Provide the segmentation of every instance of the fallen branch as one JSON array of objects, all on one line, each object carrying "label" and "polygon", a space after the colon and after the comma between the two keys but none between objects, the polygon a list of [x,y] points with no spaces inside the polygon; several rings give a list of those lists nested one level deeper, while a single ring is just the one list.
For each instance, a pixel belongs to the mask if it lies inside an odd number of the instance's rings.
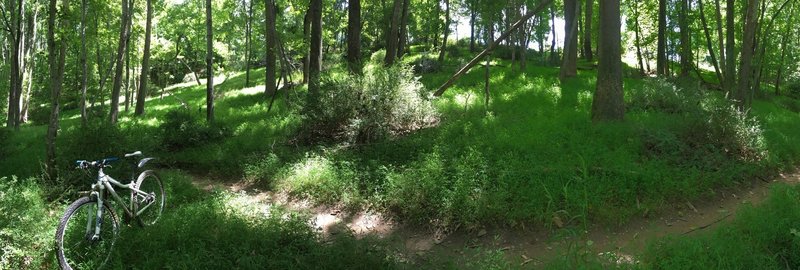
[{"label": "fallen branch", "polygon": [[500,43],[506,39],[516,30],[523,25],[528,20],[544,9],[548,5],[554,1],[552,0],[544,0],[538,4],[535,8],[530,10],[511,27],[504,32],[500,37],[493,42],[489,44],[487,48],[485,49],[457,72],[434,93],[434,96],[440,96],[450,87],[463,75],[482,60],[481,59],[495,49]]},{"label": "fallen branch", "polygon": [[709,227],[715,224],[720,222],[725,219],[731,216],[733,214],[729,213],[728,214],[718,219],[713,222],[706,225],[695,228],[683,233],[682,235],[685,235],[691,233],[695,231],[701,230]]}]

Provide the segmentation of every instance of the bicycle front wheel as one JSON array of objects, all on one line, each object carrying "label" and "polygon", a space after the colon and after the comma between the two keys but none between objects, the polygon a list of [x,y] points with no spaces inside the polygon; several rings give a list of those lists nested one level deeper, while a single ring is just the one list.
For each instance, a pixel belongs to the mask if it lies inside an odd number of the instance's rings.
[{"label": "bicycle front wheel", "polygon": [[140,225],[143,226],[149,226],[154,224],[159,219],[165,205],[165,192],[161,180],[154,171],[150,170],[141,173],[138,177],[136,183],[136,187],[140,192],[133,191],[133,208]]},{"label": "bicycle front wheel", "polygon": [[95,236],[98,220],[98,209],[99,205],[97,198],[83,197],[72,203],[67,209],[59,224],[56,234],[57,256],[59,264],[63,270],[80,269],[98,269],[103,267],[107,262],[113,250],[114,244],[118,234],[119,223],[113,210],[107,202],[103,202],[103,210],[99,220],[100,228],[100,233]]}]

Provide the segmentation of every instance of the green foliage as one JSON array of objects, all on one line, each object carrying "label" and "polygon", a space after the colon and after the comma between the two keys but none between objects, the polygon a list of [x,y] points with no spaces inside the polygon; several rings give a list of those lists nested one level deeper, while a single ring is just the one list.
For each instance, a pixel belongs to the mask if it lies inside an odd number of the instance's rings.
[{"label": "green foliage", "polygon": [[222,127],[202,121],[198,114],[194,113],[187,109],[176,109],[167,112],[161,125],[163,146],[169,150],[178,150],[202,145],[211,142],[218,141],[228,136],[227,130]]},{"label": "green foliage", "polygon": [[342,139],[355,142],[371,142],[381,140],[394,135],[408,132],[428,126],[436,121],[437,115],[431,102],[426,95],[426,91],[408,66],[401,64],[387,67],[375,62],[381,53],[377,53],[372,56],[373,62],[365,67],[365,75],[346,75],[342,78],[328,77],[322,84],[321,108],[311,109],[313,113],[306,116],[307,122],[303,132],[317,138]]},{"label": "green foliage", "polygon": [[36,269],[40,266],[49,264],[53,247],[53,239],[58,218],[43,198],[43,192],[40,187],[41,183],[32,178],[23,179],[0,177],[0,212],[4,213],[0,218],[0,269]]},{"label": "green foliage", "polygon": [[800,99],[800,80],[793,80],[786,84],[786,85],[783,91],[787,93],[787,95],[788,95],[796,99]]}]

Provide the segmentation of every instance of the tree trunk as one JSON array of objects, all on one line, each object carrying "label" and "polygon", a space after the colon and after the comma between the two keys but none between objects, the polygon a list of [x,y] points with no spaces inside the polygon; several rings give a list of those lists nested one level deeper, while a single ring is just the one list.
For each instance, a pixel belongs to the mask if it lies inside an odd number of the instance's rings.
[{"label": "tree trunk", "polygon": [[444,0],[445,6],[445,22],[443,26],[443,32],[444,32],[439,54],[438,61],[441,63],[443,63],[445,59],[446,50],[447,42],[449,34],[450,20],[450,1],[448,0]]},{"label": "tree trunk", "polygon": [[148,84],[150,69],[149,64],[151,40],[152,24],[153,11],[152,10],[152,0],[146,0],[146,16],[145,39],[140,78],[140,82],[138,87],[136,108],[134,112],[136,116],[140,116],[144,114],[145,104],[146,98],[148,94]]},{"label": "tree trunk", "polygon": [[348,15],[347,58],[351,72],[357,73],[361,73],[361,4],[361,0],[349,0]]},{"label": "tree trunk", "polygon": [[86,26],[87,0],[81,0],[81,20],[80,25],[81,47],[80,63],[82,72],[81,79],[81,99],[80,103],[81,119],[81,123],[84,128],[88,125],[88,118],[86,108],[86,99],[88,79],[87,72],[87,58],[86,39],[85,32]]},{"label": "tree trunk", "polygon": [[738,73],[739,81],[737,88],[736,100],[737,106],[742,112],[750,107],[750,80],[752,76],[751,64],[754,51],[755,34],[757,21],[757,11],[759,3],[759,0],[749,0],[745,17],[745,22],[741,55],[740,61],[741,65]]},{"label": "tree trunk", "polygon": [[623,96],[622,69],[620,39],[621,41],[621,33],[620,4],[619,0],[601,0],[599,9],[600,15],[599,56],[597,81],[592,106],[592,119],[594,122],[611,121],[620,121],[624,119],[625,110]]},{"label": "tree trunk", "polygon": [[[303,58],[303,78],[302,83],[309,83],[310,71],[311,59],[309,53],[311,49],[309,48],[304,51]],[[304,17],[304,23],[303,38],[304,42],[311,42],[309,38],[311,31],[311,13],[310,6]]]},{"label": "tree trunk", "polygon": [[[484,88],[484,93],[485,97],[484,102],[485,109],[488,110],[490,99],[490,69],[491,51],[485,55],[485,74],[484,79],[485,83]],[[488,30],[487,40],[486,41],[487,43],[491,42],[491,37],[493,37],[494,29],[493,25],[490,22],[487,26]]]},{"label": "tree trunk", "polygon": [[476,11],[475,2],[473,1],[469,1],[470,9],[469,7],[470,15],[470,51],[473,52],[476,50],[475,47],[475,31]]},{"label": "tree trunk", "polygon": [[[777,72],[775,86],[775,95],[780,95],[780,89],[782,77],[784,66],[784,62],[787,52],[786,48],[789,44],[789,41],[793,32],[791,27],[794,27],[794,22],[796,13],[790,12],[789,22],[786,25],[786,30],[782,33],[786,33],[782,36],[781,47],[781,54],[779,62],[777,68]],[[790,11],[795,11],[794,3]]]},{"label": "tree trunk", "polygon": [[276,23],[276,9],[274,0],[266,0],[265,3],[265,26],[266,32],[265,36],[266,38],[266,65],[265,70],[266,74],[265,85],[265,94],[268,96],[274,95],[277,91],[276,76],[276,45],[277,35],[275,23]]},{"label": "tree trunk", "polygon": [[[51,112],[46,137],[46,161],[45,163],[46,177],[53,180],[58,178],[58,173],[56,159],[56,139],[59,127],[60,97],[64,72],[66,42],[62,37],[58,48],[55,40],[56,22],[55,22],[57,14],[56,7],[56,0],[50,0],[48,9],[47,34],[47,42],[49,58],[49,62],[51,97]],[[67,1],[63,0],[62,13],[69,14]],[[62,27],[68,27],[69,24],[67,20],[68,16],[65,16]]]},{"label": "tree trunk", "polygon": [[207,122],[214,122],[214,86],[213,79],[214,75],[213,68],[213,57],[214,59],[213,41],[212,4],[212,0],[205,0],[206,16],[206,75],[207,79],[206,84],[206,104]]},{"label": "tree trunk", "polygon": [[735,32],[734,16],[735,16],[735,0],[727,0],[726,17],[726,46],[725,50],[726,56],[726,71],[723,77],[725,81],[724,86],[726,94],[729,98],[733,98],[733,92],[736,87],[736,79],[735,75],[736,71]]},{"label": "tree trunk", "polygon": [[[723,34],[723,26],[722,28],[723,23],[721,15],[721,8],[719,0],[714,0],[715,4],[715,13],[717,25],[716,32],[717,30],[717,39],[718,43],[720,60],[719,59],[720,70],[724,78],[726,69],[726,60],[724,43],[725,37]],[[724,79],[720,82],[724,87]]]},{"label": "tree trunk", "polygon": [[658,33],[657,56],[657,75],[662,76],[667,74],[668,67],[667,66],[666,47],[666,0],[659,0],[658,19]]},{"label": "tree trunk", "polygon": [[129,7],[128,0],[123,0],[122,7],[122,15],[120,21],[121,28],[116,57],[116,69],[112,89],[110,109],[110,121],[112,124],[116,124],[118,120],[120,91],[121,87],[123,66],[122,63],[124,59],[127,41],[126,41],[129,34],[129,30],[127,20],[130,18],[129,13]]},{"label": "tree trunk", "polygon": [[246,24],[245,45],[246,49],[245,56],[245,64],[246,74],[245,83],[245,87],[249,87],[250,81],[250,68],[252,44],[251,45],[252,20],[253,14],[252,16],[253,2],[256,0],[244,0],[248,1],[247,16]]},{"label": "tree trunk", "polygon": [[559,79],[563,80],[577,75],[577,44],[578,38],[577,31],[578,17],[580,6],[577,2],[577,0],[564,0],[565,18],[565,29],[564,50],[564,54],[562,57],[562,63],[560,71]]},{"label": "tree trunk", "polygon": [[591,43],[592,39],[592,33],[593,11],[593,0],[586,0],[585,10],[583,47],[584,55],[587,61],[592,61],[593,59],[592,47]]},{"label": "tree trunk", "polygon": [[690,10],[688,0],[680,0],[679,22],[680,26],[680,41],[681,51],[680,55],[681,69],[680,76],[687,77],[692,68],[692,57],[693,55],[690,36],[689,20],[688,18]]},{"label": "tree trunk", "polygon": [[398,38],[399,32],[400,22],[402,15],[402,7],[405,0],[394,0],[394,7],[391,15],[392,17],[390,27],[388,32],[386,35],[386,53],[384,61],[386,66],[390,66],[394,64],[397,54]]},{"label": "tree trunk", "polygon": [[126,40],[125,63],[125,99],[124,103],[126,114],[129,110],[130,104],[130,97],[131,99],[130,92],[130,37]]},{"label": "tree trunk", "polygon": [[[322,0],[311,0],[309,10],[310,29],[311,28],[310,48],[309,77],[307,103],[307,107],[313,110],[317,110],[321,104],[318,104],[321,93],[320,86],[320,77],[322,61]],[[312,111],[312,113],[316,113],[316,111]],[[389,54],[388,49],[386,54]]]},{"label": "tree trunk", "polygon": [[719,82],[722,83],[723,79],[716,57],[710,33],[704,11],[703,1],[699,0],[699,5],[698,7],[700,11],[700,15],[701,21],[706,39],[707,49],[710,55],[712,64],[715,70],[715,73]]},{"label": "tree trunk", "polygon": [[639,21],[639,5],[637,0],[633,4],[635,5],[633,10],[634,12],[634,24],[635,43],[637,54],[637,58],[640,71],[640,74],[644,76],[645,72],[643,61],[643,58],[641,48],[641,42],[640,33],[641,31]]},{"label": "tree trunk", "polygon": [[20,107],[22,78],[21,59],[21,45],[23,32],[21,23],[23,14],[23,1],[19,0],[10,0],[11,4],[9,8],[10,12],[10,28],[8,34],[10,35],[11,47],[11,65],[10,76],[9,101],[7,119],[7,126],[12,127],[18,130],[20,123]]},{"label": "tree trunk", "polygon": [[403,6],[403,13],[400,23],[399,39],[398,42],[397,58],[400,59],[402,58],[405,52],[408,39],[408,25],[407,27],[409,16],[409,12],[410,0],[405,0]]},{"label": "tree trunk", "polygon": [[555,8],[551,6],[550,10],[551,24],[551,33],[550,60],[550,64],[554,66],[557,62],[557,56],[555,52],[555,47],[557,36],[556,37],[555,22]]}]

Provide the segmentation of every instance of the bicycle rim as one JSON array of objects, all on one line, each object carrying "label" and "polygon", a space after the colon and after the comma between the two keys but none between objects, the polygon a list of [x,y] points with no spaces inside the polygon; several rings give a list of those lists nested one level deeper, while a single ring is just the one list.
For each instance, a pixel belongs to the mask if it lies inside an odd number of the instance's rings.
[{"label": "bicycle rim", "polygon": [[154,174],[150,172],[145,172],[138,178],[138,189],[149,195],[135,195],[136,212],[143,211],[137,216],[143,225],[144,226],[150,226],[157,222],[161,215],[165,204],[165,193],[160,179]]},{"label": "bicycle rim", "polygon": [[62,263],[62,269],[100,269],[107,263],[113,250],[114,245],[118,232],[118,223],[112,212],[108,207],[104,207],[101,223],[101,231],[97,240],[91,239],[95,232],[97,210],[98,204],[96,200],[90,200],[74,208],[66,219],[63,225],[63,229],[59,231],[58,251],[66,264]]}]

